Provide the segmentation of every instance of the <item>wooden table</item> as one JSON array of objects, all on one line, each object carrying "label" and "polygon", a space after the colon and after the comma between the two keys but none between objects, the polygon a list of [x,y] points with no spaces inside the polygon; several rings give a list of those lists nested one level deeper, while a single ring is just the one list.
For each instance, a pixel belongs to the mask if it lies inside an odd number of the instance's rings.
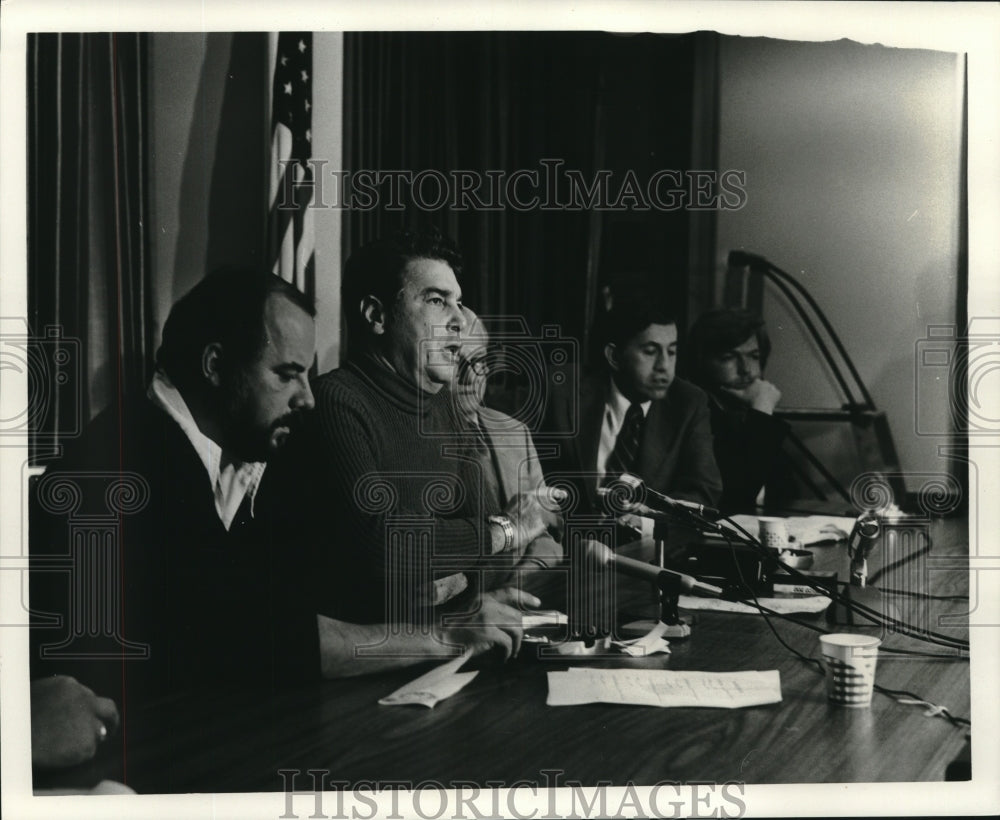
[{"label": "wooden table", "polygon": [[[797,783],[943,780],[946,765],[962,750],[968,731],[876,693],[871,708],[845,709],[826,702],[823,676],[780,645],[760,615],[696,612],[690,639],[673,643],[671,655],[582,662],[595,665],[719,671],[779,669],[783,702],[747,709],[661,708],[597,704],[571,707],[546,707],[546,670],[567,668],[572,659],[539,660],[527,646],[519,658],[505,664],[488,657],[473,663],[482,671],[469,686],[434,708],[379,706],[376,701],[425,670],[415,667],[391,674],[329,682],[276,695],[224,692],[194,701],[180,697],[144,711],[146,729],[131,736],[123,760],[102,758],[75,775],[81,779],[97,774],[123,779],[139,792],[272,791],[286,786],[279,770],[323,770],[329,779],[355,784],[364,781],[511,783],[521,779],[554,786],[544,770],[560,770],[560,782],[650,785],[662,781],[694,782]],[[918,649],[951,656],[948,660],[879,656],[876,682],[889,688],[909,690],[966,718],[970,714],[968,661],[949,650],[888,633],[883,646]],[[969,582],[961,560],[968,553],[966,522],[953,519],[929,522],[933,550],[878,581],[887,586],[899,585],[901,573],[920,578],[914,567],[929,566],[930,593],[966,596]],[[807,655],[818,657],[817,634],[804,627],[771,619],[785,641]],[[619,577],[620,602],[631,609],[652,603],[648,584]],[[844,542],[814,548],[817,568],[834,567],[847,578]],[[926,608],[925,615],[968,612],[967,601],[902,599]],[[957,625],[933,624],[935,631],[966,638],[960,616]],[[819,615],[804,619],[835,632]],[[878,571],[881,556],[875,555],[871,570]]]}]

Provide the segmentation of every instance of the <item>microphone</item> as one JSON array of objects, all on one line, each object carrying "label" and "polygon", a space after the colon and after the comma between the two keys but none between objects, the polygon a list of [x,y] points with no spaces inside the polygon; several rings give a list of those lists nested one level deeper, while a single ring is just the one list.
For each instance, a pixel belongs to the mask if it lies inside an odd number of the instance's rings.
[{"label": "microphone", "polygon": [[[628,509],[628,512],[642,518],[647,518],[654,521],[676,522],[678,516],[674,513],[669,513],[654,509],[640,502],[631,502]],[[599,488],[599,494],[607,494],[606,488]]]},{"label": "microphone", "polygon": [[881,530],[880,523],[877,515],[871,512],[863,512],[856,520],[848,541],[848,554],[851,559],[850,571],[852,584],[862,588],[866,587],[867,575],[867,558],[878,544]]},{"label": "microphone", "polygon": [[877,514],[866,512],[858,516],[848,540],[848,555],[854,557],[867,558],[877,544],[880,531],[880,524]]},{"label": "microphone", "polygon": [[[693,511],[680,507],[676,511],[666,512],[654,509],[640,502],[633,502],[629,504],[628,512],[641,518],[645,518],[656,522],[677,523],[680,519],[686,524],[696,526],[705,531],[722,532],[722,527],[716,522],[701,520]],[[607,495],[607,489],[602,487],[598,491],[599,495]]]},{"label": "microphone", "polygon": [[697,592],[714,597],[720,597],[723,591],[721,588],[702,582],[692,576],[671,570],[660,568],[648,563],[617,554],[603,544],[592,540],[586,547],[586,557],[601,567],[613,566],[624,575],[657,584],[665,575],[678,580],[682,590],[686,592]]},{"label": "microphone", "polygon": [[[640,477],[629,473],[623,473],[619,480],[645,495],[647,500],[651,498],[664,508],[661,512],[670,512],[691,514],[708,519],[714,519],[720,517],[720,511],[714,508],[706,506],[696,502],[674,499],[649,487]],[[715,522],[705,522],[713,524]]]},{"label": "microphone", "polygon": [[[868,610],[880,614],[881,617],[899,620],[901,616],[897,607],[884,596],[881,590],[867,586],[868,568],[867,558],[881,543],[882,524],[879,516],[875,511],[869,510],[861,513],[857,518],[848,539],[847,549],[850,560],[850,582],[843,590],[844,601],[835,601],[832,613],[832,622],[854,625],[856,605],[860,605]],[[860,614],[866,620],[870,621],[871,617],[862,610]]]}]

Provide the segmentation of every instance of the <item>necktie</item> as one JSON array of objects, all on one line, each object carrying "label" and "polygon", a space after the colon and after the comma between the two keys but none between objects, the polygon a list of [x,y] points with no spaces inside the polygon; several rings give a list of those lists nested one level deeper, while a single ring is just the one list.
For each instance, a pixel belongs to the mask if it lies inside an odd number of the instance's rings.
[{"label": "necktie", "polygon": [[634,403],[628,407],[623,425],[616,439],[614,448],[607,460],[605,471],[605,483],[617,479],[622,473],[634,471],[645,418],[640,404]]}]

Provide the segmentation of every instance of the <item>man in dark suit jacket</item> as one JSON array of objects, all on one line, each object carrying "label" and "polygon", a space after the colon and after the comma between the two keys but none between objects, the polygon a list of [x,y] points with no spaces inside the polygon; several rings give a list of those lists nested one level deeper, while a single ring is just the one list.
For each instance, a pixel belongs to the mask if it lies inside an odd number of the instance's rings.
[{"label": "man in dark suit jacket", "polygon": [[708,394],[716,459],[723,478],[724,491],[721,506],[724,512],[749,512],[764,501],[762,489],[766,487],[766,502],[775,505],[787,500],[794,493],[789,459],[781,446],[790,432],[789,424],[773,415],[781,397],[781,390],[763,377],[771,346],[763,319],[746,310],[738,308],[719,308],[706,312],[692,325],[687,338],[687,354],[684,359],[685,373]]},{"label": "man in dark suit jacket", "polygon": [[[164,327],[157,369],[146,395],[125,396],[99,415],[32,487],[30,528],[32,629],[33,757],[37,771],[88,759],[98,744],[141,747],[151,726],[142,708],[166,694],[233,685],[273,686],[321,678],[324,628],[302,591],[307,574],[296,555],[295,510],[267,467],[314,401],[306,375],[316,350],[312,301],[269,272],[227,269],[208,275],[174,306]],[[90,712],[86,720],[58,720],[60,705],[80,701],[42,697],[52,687],[83,695]],[[110,701],[122,704],[121,735],[105,744],[119,722]]]},{"label": "man in dark suit jacket", "polygon": [[[675,377],[677,326],[675,318],[667,309],[651,299],[617,300],[605,320],[605,368],[582,381],[578,406],[567,395],[556,396],[550,405],[548,431],[577,431],[574,436],[560,443],[561,457],[550,473],[550,482],[573,480],[580,494],[579,507],[594,513],[605,509],[597,490],[626,472],[641,477],[649,488],[679,499],[715,506],[723,488],[714,456],[706,395],[697,387]],[[652,529],[643,519],[643,531]]]}]

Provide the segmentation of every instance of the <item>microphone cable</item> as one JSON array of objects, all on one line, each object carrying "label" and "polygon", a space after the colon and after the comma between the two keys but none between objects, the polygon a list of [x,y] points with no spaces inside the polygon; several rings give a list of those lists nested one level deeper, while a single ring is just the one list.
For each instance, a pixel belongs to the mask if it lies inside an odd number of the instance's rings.
[{"label": "microphone cable", "polygon": [[[724,534],[725,539],[733,554],[734,562],[742,584],[749,590],[754,602],[754,606],[759,610],[766,624],[780,644],[797,658],[825,676],[826,668],[821,660],[806,655],[793,647],[784,640],[772,623],[769,615],[775,615],[782,619],[805,627],[822,634],[828,634],[825,629],[789,617],[761,604],[753,588],[747,584],[735,555],[735,544],[728,535]],[[967,718],[953,715],[947,707],[938,705],[910,691],[890,689],[873,682],[873,690],[885,695],[903,705],[921,705],[927,707],[923,715],[929,717],[940,716],[956,727],[971,727],[971,721]],[[895,650],[894,653],[920,656],[924,653],[912,653],[905,650]],[[947,658],[948,656],[933,655],[934,658]],[[879,651],[889,651],[880,646]]]},{"label": "microphone cable", "polygon": [[[885,615],[872,608],[853,600],[837,592],[831,595],[830,591],[817,583],[813,578],[786,564],[777,558],[777,563],[797,581],[811,587],[821,594],[843,605],[876,625],[890,628],[903,635],[937,645],[968,651],[969,641],[930,631],[918,631],[917,628],[905,622]],[[744,535],[743,542],[768,559],[774,558],[765,549],[762,544],[745,529],[730,518],[727,521]],[[730,537],[733,533],[726,534],[725,530],[719,528],[735,556],[735,547]]]}]

